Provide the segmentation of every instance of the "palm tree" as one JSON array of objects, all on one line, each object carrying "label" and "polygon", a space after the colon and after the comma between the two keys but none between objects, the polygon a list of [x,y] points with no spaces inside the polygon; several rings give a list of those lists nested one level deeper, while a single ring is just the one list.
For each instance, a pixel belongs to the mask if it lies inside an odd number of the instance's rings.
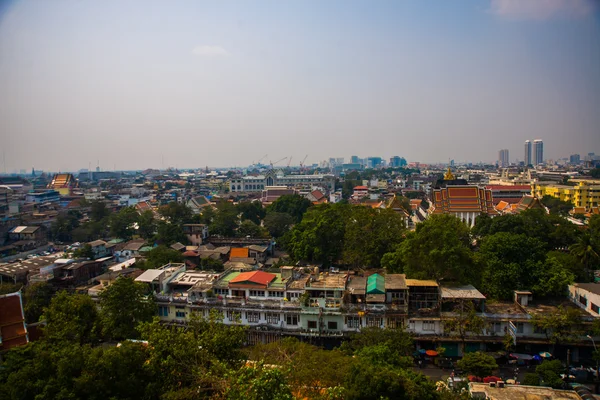
[{"label": "palm tree", "polygon": [[590,267],[599,262],[600,260],[600,256],[598,252],[598,244],[590,233],[587,232],[580,236],[576,243],[572,244],[569,249],[572,255],[579,259],[584,266],[586,273],[590,274]]}]

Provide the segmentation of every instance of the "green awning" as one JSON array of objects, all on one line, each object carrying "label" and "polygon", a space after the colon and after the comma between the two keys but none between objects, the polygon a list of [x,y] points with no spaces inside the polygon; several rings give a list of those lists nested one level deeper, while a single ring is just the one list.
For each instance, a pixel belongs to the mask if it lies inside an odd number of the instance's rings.
[{"label": "green awning", "polygon": [[378,274],[374,274],[369,276],[367,280],[367,294],[385,294],[385,278]]}]

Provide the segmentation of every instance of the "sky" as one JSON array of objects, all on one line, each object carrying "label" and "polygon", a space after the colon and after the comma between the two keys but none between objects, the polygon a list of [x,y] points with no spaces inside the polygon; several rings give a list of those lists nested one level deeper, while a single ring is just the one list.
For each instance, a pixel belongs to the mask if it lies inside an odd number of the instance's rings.
[{"label": "sky", "polygon": [[103,170],[245,166],[264,157],[263,162],[291,157],[294,166],[306,156],[308,164],[334,157],[400,156],[424,163],[456,161],[495,162],[500,149],[509,148],[511,161],[522,160],[524,140],[544,139],[545,159],[600,151],[600,3],[596,0],[465,0],[324,1],[76,0],[0,0],[0,172],[22,169],[69,171],[98,166]]}]

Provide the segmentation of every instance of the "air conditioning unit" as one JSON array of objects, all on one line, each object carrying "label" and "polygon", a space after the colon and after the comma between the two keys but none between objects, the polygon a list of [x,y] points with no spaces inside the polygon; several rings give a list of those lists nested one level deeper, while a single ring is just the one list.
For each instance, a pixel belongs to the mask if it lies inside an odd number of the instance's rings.
[{"label": "air conditioning unit", "polygon": [[489,382],[489,387],[496,387],[496,382]]},{"label": "air conditioning unit", "polygon": [[505,386],[505,382],[501,381],[498,381],[497,383],[497,387],[500,388],[504,388]]}]

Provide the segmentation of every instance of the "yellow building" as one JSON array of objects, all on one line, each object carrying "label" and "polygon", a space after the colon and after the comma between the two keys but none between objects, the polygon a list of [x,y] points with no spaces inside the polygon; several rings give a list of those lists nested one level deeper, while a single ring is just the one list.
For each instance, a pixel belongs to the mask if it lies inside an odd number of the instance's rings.
[{"label": "yellow building", "polygon": [[546,195],[558,198],[563,201],[571,202],[574,207],[584,207],[588,209],[599,206],[600,204],[600,183],[596,181],[591,181],[577,180],[575,186],[541,183],[532,183],[532,195],[541,198]]}]

